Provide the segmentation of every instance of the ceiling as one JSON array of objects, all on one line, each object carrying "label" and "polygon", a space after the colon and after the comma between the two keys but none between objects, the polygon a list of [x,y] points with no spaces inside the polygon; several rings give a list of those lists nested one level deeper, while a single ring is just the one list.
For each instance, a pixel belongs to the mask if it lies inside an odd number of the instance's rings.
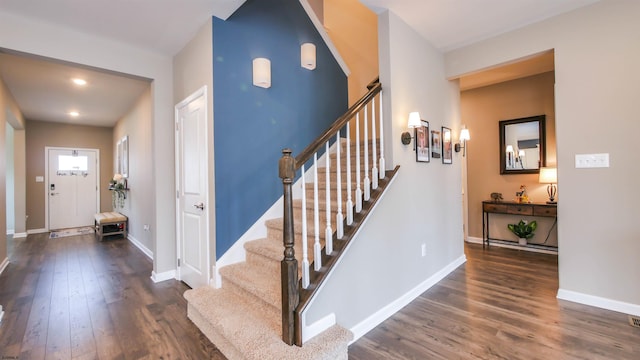
[{"label": "ceiling", "polygon": [[[150,80],[133,77],[47,59],[0,51],[0,76],[15,99],[24,117],[29,120],[35,120],[96,126],[111,127],[130,110],[144,90],[150,86]],[[83,86],[74,85],[72,78],[80,78],[86,80],[87,84]],[[68,114],[72,111],[78,111],[79,117],[73,117]]]},{"label": "ceiling", "polygon": [[492,37],[599,1],[600,0],[359,0],[377,13],[388,9],[397,15],[438,49],[444,52]]},{"label": "ceiling", "polygon": [[[200,27],[213,15],[223,19],[227,18],[246,0],[190,0],[186,1],[164,0],[59,0],[53,1],[31,0],[0,0],[0,12],[66,27],[101,37],[109,38],[170,57],[177,53],[197,32]],[[31,56],[27,57],[0,49],[0,74],[27,119],[77,123],[98,126],[112,126],[130,107],[149,84],[149,80],[129,77],[100,70]],[[388,7],[437,48],[444,52],[593,3],[597,0],[359,0],[377,13]],[[486,74],[480,79],[472,79],[472,87],[504,80]],[[70,77],[83,76],[89,82],[85,88],[79,89],[70,82]],[[531,75],[517,75],[518,71],[532,72],[521,67],[509,69],[509,77],[519,77]],[[74,109],[80,112],[79,118],[71,119],[67,113]]]}]

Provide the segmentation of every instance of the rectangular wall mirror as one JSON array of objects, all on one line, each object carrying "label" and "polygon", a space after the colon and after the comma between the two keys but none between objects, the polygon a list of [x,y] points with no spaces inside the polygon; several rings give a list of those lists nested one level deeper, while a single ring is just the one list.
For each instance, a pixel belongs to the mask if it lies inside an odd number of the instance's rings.
[{"label": "rectangular wall mirror", "polygon": [[499,121],[500,157],[500,174],[528,174],[539,173],[540,167],[546,166],[546,157],[545,136],[546,132],[545,123],[545,115],[539,115],[530,117],[508,120]]}]

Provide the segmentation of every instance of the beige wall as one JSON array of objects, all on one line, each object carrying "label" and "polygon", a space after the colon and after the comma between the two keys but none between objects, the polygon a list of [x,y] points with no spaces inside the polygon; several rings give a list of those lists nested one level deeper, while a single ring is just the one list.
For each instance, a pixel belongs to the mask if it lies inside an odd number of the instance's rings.
[{"label": "beige wall", "polygon": [[[559,276],[560,284],[559,297],[579,302],[640,315],[640,269],[637,221],[640,217],[640,192],[636,191],[640,170],[637,153],[632,150],[640,130],[638,118],[637,97],[640,91],[640,43],[637,36],[640,32],[640,2],[633,0],[619,0],[600,2],[446,54],[448,77],[454,77],[551,49],[555,50],[557,160],[560,201],[558,205]],[[575,169],[575,154],[610,153],[610,167],[597,169]]]},{"label": "beige wall", "polygon": [[46,161],[45,146],[100,149],[100,211],[111,211],[112,207],[111,192],[107,189],[109,181],[113,175],[113,147],[112,143],[113,133],[113,128],[96,127],[45,122],[28,120],[26,124],[26,211],[28,216],[27,223],[27,230],[40,230],[45,228],[45,199],[46,183],[35,181],[36,176],[45,176],[45,169]]},{"label": "beige wall", "polygon": [[215,186],[214,167],[213,104],[213,55],[212,20],[210,19],[198,32],[190,42],[175,56],[173,61],[174,73],[174,104],[176,105],[205,85],[207,89],[207,120],[208,176],[209,181],[208,190],[208,203],[211,205],[206,207],[209,217],[209,253],[210,263],[214,265],[216,258],[215,247]]},{"label": "beige wall", "polygon": [[351,72],[348,78],[349,105],[353,104],[367,92],[366,85],[376,78],[379,72],[378,59],[378,39],[377,16],[365,6],[357,0],[324,0],[324,24],[331,39],[349,68]]},{"label": "beige wall", "polygon": [[[520,185],[525,185],[531,201],[544,203],[548,198],[545,185],[538,184],[538,174],[500,175],[499,142],[499,121],[538,115],[546,115],[546,142],[547,166],[556,166],[554,91],[554,72],[542,74],[461,92],[461,112],[462,122],[469,128],[472,135],[472,141],[467,143],[467,192],[469,204],[469,237],[482,238],[482,200],[490,200],[490,192],[501,192],[505,200],[514,200],[515,192],[519,190]],[[511,216],[492,215],[490,232],[494,238],[518,240],[506,228],[506,224],[517,222],[518,218]],[[538,222],[539,228],[531,242],[543,242],[553,224],[553,218],[526,218]],[[547,245],[557,245],[557,230],[553,228]]]},{"label": "beige wall", "polygon": [[[129,217],[129,237],[143,247],[148,254],[152,253],[153,245],[152,229],[145,231],[143,226],[151,224],[153,217],[153,209],[151,200],[154,196],[152,186],[152,164],[153,154],[151,133],[152,129],[152,106],[151,89],[147,88],[137,100],[134,105],[124,117],[118,121],[112,132],[111,147],[112,145],[111,156],[115,157],[117,141],[124,136],[128,136],[129,156],[129,164],[128,185],[131,190],[127,194],[124,207],[116,210]],[[112,176],[115,172],[115,158],[110,164],[110,171],[108,175]]]}]

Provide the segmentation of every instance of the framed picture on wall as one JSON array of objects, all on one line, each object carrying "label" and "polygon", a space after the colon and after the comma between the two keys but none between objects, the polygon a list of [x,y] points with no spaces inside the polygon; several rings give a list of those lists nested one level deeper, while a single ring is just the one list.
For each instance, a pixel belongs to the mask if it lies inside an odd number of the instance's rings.
[{"label": "framed picture on wall", "polygon": [[430,160],[429,132],[429,124],[426,120],[421,120],[421,126],[415,129],[414,137],[416,145],[416,162],[429,162]]},{"label": "framed picture on wall", "polygon": [[441,158],[441,135],[440,131],[435,130],[431,130],[431,156],[434,158]]},{"label": "framed picture on wall", "polygon": [[446,127],[442,127],[442,164],[452,164],[452,148],[451,129]]}]

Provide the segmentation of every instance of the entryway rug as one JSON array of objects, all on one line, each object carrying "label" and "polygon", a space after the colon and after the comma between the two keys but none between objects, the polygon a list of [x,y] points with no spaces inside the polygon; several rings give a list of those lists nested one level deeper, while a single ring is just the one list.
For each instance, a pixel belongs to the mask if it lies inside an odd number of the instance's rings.
[{"label": "entryway rug", "polygon": [[79,227],[81,228],[76,228],[57,230],[59,231],[53,231],[49,234],[51,239],[55,238],[59,238],[72,236],[83,235],[91,233],[94,233],[94,228],[92,227]]}]

